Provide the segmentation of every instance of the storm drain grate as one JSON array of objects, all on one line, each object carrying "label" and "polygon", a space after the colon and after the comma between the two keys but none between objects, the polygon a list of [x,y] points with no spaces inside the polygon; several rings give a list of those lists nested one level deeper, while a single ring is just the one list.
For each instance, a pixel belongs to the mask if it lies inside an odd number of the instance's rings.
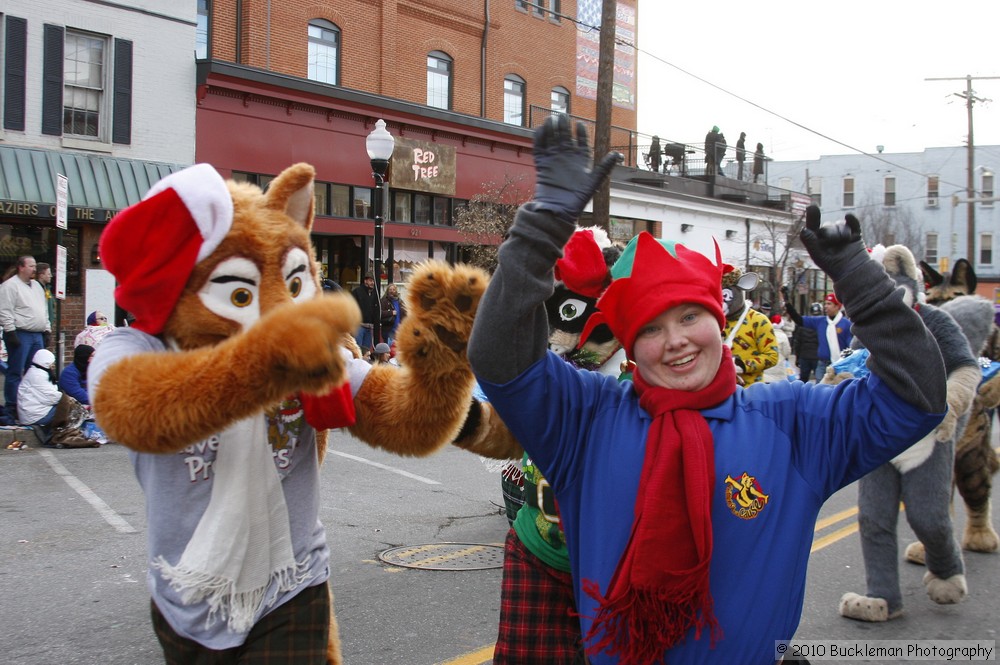
[{"label": "storm drain grate", "polygon": [[503,567],[503,547],[498,545],[467,543],[435,543],[431,544],[404,546],[388,549],[378,554],[378,558],[385,563],[396,566],[429,570],[455,571],[462,570],[479,570]]}]

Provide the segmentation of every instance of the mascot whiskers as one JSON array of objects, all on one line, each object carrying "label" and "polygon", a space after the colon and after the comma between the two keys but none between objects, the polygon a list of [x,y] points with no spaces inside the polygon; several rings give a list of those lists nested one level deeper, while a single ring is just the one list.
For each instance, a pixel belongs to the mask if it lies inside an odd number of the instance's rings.
[{"label": "mascot whiskers", "polygon": [[100,253],[117,282],[116,301],[135,316],[135,324],[106,337],[90,370],[95,414],[110,438],[127,446],[147,503],[149,573],[154,627],[169,662],[192,662],[209,651],[237,649],[241,655],[294,653],[294,663],[341,663],[340,646],[328,583],[330,553],[319,513],[319,472],[328,428],[345,427],[366,443],[403,455],[426,455],[455,440],[470,412],[477,417],[462,433],[475,440],[491,416],[470,399],[474,383],[464,347],[488,276],[476,269],[429,262],[418,269],[408,286],[409,315],[398,330],[397,345],[404,367],[373,367],[358,358],[351,337],[360,323],[359,310],[350,295],[322,293],[309,233],[314,218],[314,169],[305,163],[290,166],[272,181],[266,194],[254,185],[225,182],[212,167],[201,163],[162,179],[141,202],[117,214],[102,234]]}]

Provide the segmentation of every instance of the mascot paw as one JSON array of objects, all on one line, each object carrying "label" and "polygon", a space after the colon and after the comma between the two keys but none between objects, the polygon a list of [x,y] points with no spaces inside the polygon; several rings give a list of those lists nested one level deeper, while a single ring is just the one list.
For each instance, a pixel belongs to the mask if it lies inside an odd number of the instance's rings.
[{"label": "mascot paw", "polygon": [[955,437],[957,422],[957,416],[954,409],[950,408],[940,424],[934,429],[935,441],[945,443],[950,441]]},{"label": "mascot paw", "polygon": [[973,527],[967,524],[963,536],[962,545],[965,550],[986,553],[997,552],[1000,547],[1000,538],[997,533],[993,528],[991,524],[987,523],[984,527]]},{"label": "mascot paw", "polygon": [[360,323],[360,315],[356,304],[350,296],[337,294],[276,308],[251,329],[247,361],[252,363],[252,358],[263,358],[262,371],[284,380],[289,390],[321,391],[345,377],[345,362],[340,350],[346,333],[353,332]]},{"label": "mascot paw", "polygon": [[905,551],[905,559],[912,563],[920,565],[925,565],[925,549],[923,544],[919,541],[914,542],[909,544]]},{"label": "mascot paw", "polygon": [[955,604],[963,600],[968,592],[965,574],[958,574],[942,580],[929,571],[924,575],[923,582],[926,587],[928,595],[936,604]]},{"label": "mascot paw", "polygon": [[899,617],[902,613],[901,609],[890,612],[888,608],[888,604],[885,599],[865,596],[852,592],[848,592],[842,596],[839,606],[839,614],[843,617],[860,621],[873,622],[885,622]]},{"label": "mascot paw", "polygon": [[439,261],[429,261],[420,265],[409,281],[406,297],[407,315],[397,331],[396,343],[401,364],[419,373],[447,373],[459,367],[469,369],[465,353],[475,314],[488,282],[488,275],[480,269],[464,265],[451,266]]}]

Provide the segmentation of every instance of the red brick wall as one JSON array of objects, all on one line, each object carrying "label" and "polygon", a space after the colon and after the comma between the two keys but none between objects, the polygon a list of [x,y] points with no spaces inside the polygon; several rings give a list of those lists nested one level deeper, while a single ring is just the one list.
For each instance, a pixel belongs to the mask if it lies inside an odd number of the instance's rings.
[{"label": "red brick wall", "polygon": [[[307,30],[310,19],[324,18],[341,28],[341,86],[422,104],[426,103],[426,56],[432,50],[441,50],[453,58],[453,111],[480,117],[481,101],[481,48],[484,24],[484,3],[455,0],[332,0],[304,4],[243,0],[241,63],[304,78],[307,74]],[[571,113],[590,119],[596,118],[596,102],[575,96],[576,66],[576,25],[570,20],[554,21],[515,9],[515,0],[491,0],[486,63],[486,118],[503,120],[503,80],[507,74],[517,74],[527,82],[527,104],[549,108],[551,89],[560,85],[571,92]],[[212,56],[217,59],[236,62],[236,0],[216,0],[213,4]],[[613,107],[612,125],[634,130],[637,122],[636,111]],[[575,16],[575,2],[564,0],[561,12],[571,17]],[[624,4],[635,7],[638,0],[624,0]]]}]

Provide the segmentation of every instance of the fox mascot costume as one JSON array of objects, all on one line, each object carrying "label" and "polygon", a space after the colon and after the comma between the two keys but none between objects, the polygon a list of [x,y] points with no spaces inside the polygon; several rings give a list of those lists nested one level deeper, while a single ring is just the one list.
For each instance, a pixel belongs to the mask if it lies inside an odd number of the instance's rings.
[{"label": "fox mascot costume", "polygon": [[153,625],[168,663],[187,663],[206,653],[287,654],[293,663],[341,663],[340,644],[328,585],[329,553],[325,531],[319,520],[319,474],[328,428],[345,427],[366,443],[403,455],[427,455],[449,443],[474,444],[496,421],[488,407],[471,400],[473,381],[464,350],[487,275],[477,269],[428,261],[408,283],[408,316],[398,330],[397,347],[404,367],[372,366],[362,360],[350,337],[361,322],[359,310],[350,295],[322,293],[309,233],[313,220],[314,167],[300,163],[289,167],[273,180],[266,194],[254,185],[226,182],[211,166],[199,163],[158,182],[141,202],[124,210],[109,223],[101,238],[101,257],[117,281],[116,302],[136,317],[134,325],[106,337],[90,369],[96,418],[111,439],[126,445],[147,501],[149,585]]}]

